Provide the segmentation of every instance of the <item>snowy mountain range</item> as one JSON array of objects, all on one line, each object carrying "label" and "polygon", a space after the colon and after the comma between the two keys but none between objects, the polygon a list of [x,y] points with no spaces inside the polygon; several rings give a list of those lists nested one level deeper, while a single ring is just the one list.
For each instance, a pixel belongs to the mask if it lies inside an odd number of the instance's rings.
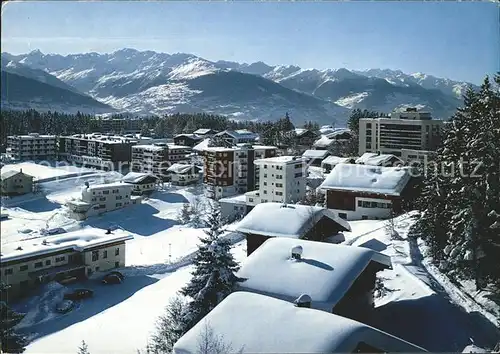
[{"label": "snowy mountain range", "polygon": [[[333,70],[302,69],[296,66],[271,66],[261,62],[247,64],[225,61],[214,62],[189,54],[181,53],[171,54],[123,49],[115,52],[103,54],[91,53],[68,55],[44,54],[37,50],[27,54],[17,55],[2,53],[2,106],[28,106],[36,104],[38,108],[46,101],[53,105],[61,105],[95,113],[114,112],[129,112],[135,114],[161,114],[179,112],[201,112],[224,114],[237,119],[277,119],[288,111],[294,121],[314,120],[321,123],[343,125],[351,109],[358,108],[389,112],[395,109],[414,106],[430,110],[436,118],[448,118],[460,103],[460,95],[468,84],[418,73],[409,75],[399,71],[373,69],[365,71],[351,71],[344,68]],[[40,82],[36,85],[40,92],[32,88],[23,94],[8,87],[28,85],[26,79]],[[70,100],[57,89],[68,93]],[[54,88],[48,92],[44,85]],[[81,101],[70,95],[76,95]]]}]

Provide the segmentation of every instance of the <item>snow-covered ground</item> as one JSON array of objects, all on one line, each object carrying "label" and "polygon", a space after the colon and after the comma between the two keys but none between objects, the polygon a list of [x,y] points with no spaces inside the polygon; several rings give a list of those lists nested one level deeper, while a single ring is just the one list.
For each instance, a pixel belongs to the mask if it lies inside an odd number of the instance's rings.
[{"label": "snow-covered ground", "polygon": [[23,172],[34,177],[38,181],[46,181],[54,179],[80,175],[81,176],[88,174],[95,173],[95,170],[81,167],[77,167],[64,162],[50,163],[21,162],[19,163],[7,164],[1,168],[1,174],[11,170],[15,170],[18,171],[22,169]]},{"label": "snow-covered ground", "polygon": [[[87,226],[102,228],[120,227],[134,236],[133,240],[127,241],[125,279],[121,285],[104,286],[95,279],[69,286],[94,289],[94,297],[76,304],[72,311],[63,315],[51,311],[67,288],[59,286],[49,289],[41,289],[39,294],[18,305],[18,309],[29,313],[19,325],[19,329],[30,336],[31,342],[25,353],[67,353],[76,352],[81,340],[86,340],[91,353],[132,353],[145,348],[158,316],[162,314],[169,300],[190,278],[192,256],[203,230],[179,225],[176,220],[179,211],[183,204],[196,198],[202,192],[198,187],[176,188],[167,187],[155,193],[141,204],[109,213],[79,223],[65,217],[64,201],[78,194],[78,188],[84,184],[85,179],[111,181],[118,179],[120,175],[107,172],[95,172],[77,179],[72,177],[41,184],[44,195],[6,207],[11,219],[1,222],[2,243],[30,237],[40,237],[40,229],[60,227],[71,229]],[[385,289],[377,299],[372,325],[432,351],[461,351],[472,342],[479,347],[492,347],[500,335],[492,323],[495,319],[467,298],[459,298],[455,287],[434,274],[429,266],[423,262],[418,242],[406,238],[408,230],[413,221],[408,214],[397,218],[396,228],[399,236],[396,241],[388,235],[384,221],[363,220],[350,222],[353,232],[345,232],[346,244],[373,248],[391,256],[394,268],[380,273]],[[234,254],[240,262],[246,258],[246,242],[235,239]],[[200,196],[202,203],[209,202]]]}]

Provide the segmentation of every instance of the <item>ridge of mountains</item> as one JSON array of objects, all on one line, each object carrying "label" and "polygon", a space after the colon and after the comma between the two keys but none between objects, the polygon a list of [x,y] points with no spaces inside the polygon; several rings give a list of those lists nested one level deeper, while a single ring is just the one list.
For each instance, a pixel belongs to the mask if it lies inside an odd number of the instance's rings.
[{"label": "ridge of mountains", "polygon": [[420,73],[406,74],[399,70],[379,69],[356,71],[343,68],[322,70],[306,69],[291,65],[272,66],[263,62],[241,63],[220,60],[213,62],[191,54],[181,53],[170,54],[151,51],[141,51],[126,48],[110,53],[90,53],[66,55],[44,54],[38,50],[25,54],[17,55],[1,53],[2,107],[13,108],[34,108],[45,110],[77,111],[96,114],[127,113],[136,115],[202,112],[226,115],[234,119],[257,120],[276,120],[288,112],[295,124],[310,120],[325,124],[345,125],[350,110],[356,108],[387,112],[412,106],[431,111],[435,119],[448,118],[461,103],[460,97],[469,83],[450,80]]}]

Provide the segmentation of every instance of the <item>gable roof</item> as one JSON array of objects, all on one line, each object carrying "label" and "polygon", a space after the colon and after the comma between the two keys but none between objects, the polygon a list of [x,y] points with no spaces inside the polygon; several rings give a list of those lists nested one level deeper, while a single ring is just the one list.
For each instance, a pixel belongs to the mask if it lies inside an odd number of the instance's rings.
[{"label": "gable roof", "polygon": [[307,158],[317,159],[320,158],[324,158],[329,155],[329,151],[327,150],[306,150],[302,155],[302,157]]},{"label": "gable roof", "polygon": [[192,150],[197,151],[201,151],[205,150],[208,146],[210,141],[210,138],[206,138],[200,142],[192,148]]},{"label": "gable roof", "polygon": [[167,170],[167,172],[175,173],[176,174],[184,174],[188,172],[193,171],[196,173],[200,171],[199,167],[193,164],[189,164],[173,163]]},{"label": "gable roof", "polygon": [[211,132],[216,132],[212,129],[208,128],[200,128],[193,132],[193,134],[202,135],[203,135],[207,134]]},{"label": "gable roof", "polygon": [[323,160],[322,163],[323,164],[336,165],[342,163],[354,163],[354,158],[344,157],[333,156],[329,156]]},{"label": "gable roof", "polygon": [[[314,241],[285,238],[269,238],[247,258],[237,273],[238,277],[245,279],[238,287],[243,290],[271,296],[288,301],[294,301],[302,294],[308,294],[311,298],[313,307],[331,312],[332,308],[341,300],[356,280],[370,263],[375,263],[382,269],[392,268],[390,257],[367,248],[326,243]],[[296,260],[291,258],[291,249],[297,246],[302,246],[302,259]]]},{"label": "gable roof", "polygon": [[242,130],[234,130],[236,131],[230,130],[225,130],[214,135],[217,136],[222,136],[226,134],[230,136],[235,139],[254,139],[258,138],[258,135],[250,131],[245,129],[240,129]]},{"label": "gable roof", "polygon": [[398,196],[409,181],[411,176],[407,167],[384,167],[367,165],[349,164],[337,164],[327,176],[323,183],[318,187],[321,189],[327,189],[353,191],[376,193],[380,194]]},{"label": "gable roof", "polygon": [[174,135],[174,139],[177,138],[181,137],[188,138],[192,139],[196,141],[202,140],[204,137],[198,135],[193,133],[182,133],[175,136]]},{"label": "gable roof", "polygon": [[236,231],[243,233],[256,234],[271,237],[300,238],[312,228],[322,217],[326,216],[341,226],[346,232],[351,230],[348,222],[338,217],[331,211],[327,209],[319,207],[294,204],[285,205],[281,203],[271,202],[273,203],[261,203],[257,205],[240,221],[236,227]]},{"label": "gable roof", "polygon": [[140,183],[146,179],[148,178],[152,178],[156,180],[158,179],[157,177],[152,174],[146,173],[132,172],[130,172],[122,178],[122,181],[128,183],[135,184]]},{"label": "gable roof", "polygon": [[22,172],[15,170],[10,170],[1,174],[0,178],[2,179],[0,180],[5,180],[15,176],[22,173]]},{"label": "gable roof", "polygon": [[218,305],[201,321],[180,338],[175,344],[173,350],[173,354],[194,354],[200,352],[200,340],[208,325],[229,347],[227,352],[264,353],[318,353],[353,352],[359,342],[364,341],[368,344],[382,344],[387,352],[421,352],[425,350],[391,335],[356,321],[332,314],[307,308],[296,307],[291,303],[261,295],[244,292],[236,292],[229,295]]},{"label": "gable roof", "polygon": [[396,156],[392,154],[386,154],[368,153],[364,153],[362,156],[357,159],[356,159],[355,163],[376,166],[383,166],[391,162],[392,161],[396,161],[397,164],[403,164],[403,161]]}]

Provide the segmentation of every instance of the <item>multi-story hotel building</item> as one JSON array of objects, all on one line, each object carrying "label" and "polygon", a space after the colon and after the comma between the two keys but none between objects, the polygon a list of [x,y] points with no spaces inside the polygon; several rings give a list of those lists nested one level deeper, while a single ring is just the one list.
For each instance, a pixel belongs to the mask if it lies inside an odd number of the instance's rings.
[{"label": "multi-story hotel building", "polygon": [[247,144],[243,144],[233,147],[207,147],[202,151],[204,163],[204,182],[206,195],[211,198],[217,199],[247,192],[256,189],[259,184],[260,171],[259,170],[260,165],[254,165],[254,161],[259,159],[276,156],[277,148],[272,146],[262,146]]},{"label": "multi-story hotel building", "polygon": [[10,243],[2,245],[2,253],[0,259],[0,268],[2,280],[7,286],[7,298],[9,299],[28,294],[30,290],[41,284],[61,280],[66,277],[85,278],[95,272],[100,272],[125,266],[125,241],[134,238],[122,230],[116,230],[112,232],[93,228],[86,228],[81,230],[48,237]]},{"label": "multi-story hotel building", "polygon": [[131,147],[137,143],[136,139],[127,138],[120,136],[111,136],[92,133],[94,134],[78,134],[70,136],[59,137],[59,156],[70,162],[107,169],[111,169],[129,165],[132,158]]},{"label": "multi-story hotel building", "polygon": [[254,161],[255,166],[259,166],[259,179],[258,190],[247,192],[246,197],[247,205],[254,206],[260,203],[265,202],[297,203],[305,197],[306,189],[307,165],[305,161],[299,157],[291,156],[281,156],[277,157],[266,158]]},{"label": "multi-story hotel building", "polygon": [[168,173],[167,169],[175,163],[188,160],[188,156],[191,152],[191,148],[187,146],[183,146],[172,144],[160,143],[156,143],[151,145],[136,145],[132,147],[132,162],[131,167],[134,172],[150,173],[162,178],[166,177]]},{"label": "multi-story hotel building", "polygon": [[436,149],[440,141],[440,132],[443,122],[439,120],[433,120],[430,113],[418,111],[409,107],[405,112],[393,112],[390,118],[363,118],[359,120],[359,154],[361,155],[367,152],[379,152],[383,154],[392,154],[398,156],[402,156],[402,149],[409,150],[408,154],[412,155],[411,151],[432,151]]},{"label": "multi-story hotel building", "polygon": [[56,145],[56,137],[53,135],[41,135],[37,133],[33,133],[26,135],[7,136],[7,153],[15,160],[55,160],[57,150]]}]

